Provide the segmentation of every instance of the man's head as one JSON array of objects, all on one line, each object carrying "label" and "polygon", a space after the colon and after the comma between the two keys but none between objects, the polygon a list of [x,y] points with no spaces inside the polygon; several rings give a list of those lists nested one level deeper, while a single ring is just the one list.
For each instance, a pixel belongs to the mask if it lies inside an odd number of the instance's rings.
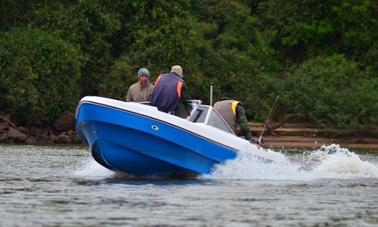
[{"label": "man's head", "polygon": [[148,70],[149,69],[143,68],[141,68],[139,69],[137,74],[140,82],[142,86],[146,85],[149,79],[150,74]]},{"label": "man's head", "polygon": [[175,73],[181,77],[182,79],[183,77],[183,71],[181,66],[179,65],[174,65],[173,67],[172,65],[171,72]]}]

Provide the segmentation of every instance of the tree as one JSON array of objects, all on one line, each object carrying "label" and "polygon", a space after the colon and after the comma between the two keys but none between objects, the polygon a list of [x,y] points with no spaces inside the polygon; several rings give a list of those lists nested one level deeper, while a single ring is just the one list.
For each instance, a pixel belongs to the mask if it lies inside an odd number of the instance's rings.
[{"label": "tree", "polygon": [[120,20],[116,9],[118,1],[106,1],[96,0],[94,1],[86,0],[76,2],[68,1],[52,1],[47,3],[42,3],[34,4],[31,14],[30,24],[34,27],[53,33],[70,42],[83,54],[82,63],[82,69],[80,81],[81,95],[95,95],[100,93],[100,86],[108,73],[113,61],[113,49],[112,42],[116,34],[120,29]]},{"label": "tree", "polygon": [[0,86],[2,93],[2,98],[0,101],[0,105],[2,109],[11,114],[13,119],[22,124],[32,124],[47,123],[52,121],[58,116],[68,109],[73,110],[78,98],[78,82],[80,74],[80,64],[81,56],[72,45],[56,36],[37,29],[19,28],[1,34],[0,39]]},{"label": "tree", "polygon": [[377,79],[368,77],[365,72],[359,70],[356,63],[348,60],[342,55],[332,55],[319,57],[309,60],[300,65],[287,74],[283,84],[286,85],[281,88],[282,102],[288,113],[300,113],[304,115],[306,121],[323,126],[352,127],[356,127],[361,124],[376,123],[378,120],[376,116],[378,97]]}]

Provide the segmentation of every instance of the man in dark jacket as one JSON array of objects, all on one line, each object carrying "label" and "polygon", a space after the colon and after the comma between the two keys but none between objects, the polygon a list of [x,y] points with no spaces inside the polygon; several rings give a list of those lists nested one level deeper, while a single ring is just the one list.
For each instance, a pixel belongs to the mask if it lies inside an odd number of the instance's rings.
[{"label": "man in dark jacket", "polygon": [[246,117],[244,108],[239,101],[234,100],[230,99],[225,100],[219,101],[214,104],[214,107],[234,132],[235,132],[238,124],[240,126],[241,134],[244,138],[248,140],[252,143],[258,144],[258,141],[254,138],[253,138],[249,129],[247,117]]},{"label": "man in dark jacket", "polygon": [[163,74],[158,77],[155,83],[155,86],[151,96],[150,104],[157,107],[161,111],[168,113],[172,113],[181,117],[185,117],[189,114],[190,108],[185,101],[190,99],[186,92],[186,87],[185,82],[183,79],[183,72],[182,67],[178,65],[174,65],[172,68],[170,73]]}]

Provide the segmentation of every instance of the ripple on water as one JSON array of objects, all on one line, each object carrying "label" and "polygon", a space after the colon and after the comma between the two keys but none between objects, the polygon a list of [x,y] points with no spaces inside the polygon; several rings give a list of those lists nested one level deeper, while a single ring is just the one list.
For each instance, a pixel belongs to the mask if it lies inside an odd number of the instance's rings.
[{"label": "ripple on water", "polygon": [[154,179],[137,179],[118,175],[98,165],[85,149],[64,147],[55,148],[28,146],[0,146],[0,222],[0,226],[83,226],[144,225],[185,226],[199,225],[222,226],[227,225],[250,226],[317,226],[351,226],[372,225],[378,223],[378,198],[376,190],[378,183],[376,172],[378,156],[361,154],[344,149],[335,145],[317,150],[300,153],[288,153],[261,150],[257,151],[248,150],[242,151],[237,159],[216,167],[213,174],[189,180]]}]

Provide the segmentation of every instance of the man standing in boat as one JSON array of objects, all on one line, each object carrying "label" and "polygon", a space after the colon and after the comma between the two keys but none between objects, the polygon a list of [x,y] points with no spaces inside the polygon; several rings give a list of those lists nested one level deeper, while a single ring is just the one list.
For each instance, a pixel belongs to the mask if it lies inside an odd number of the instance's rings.
[{"label": "man standing in boat", "polygon": [[151,96],[151,105],[156,106],[160,111],[173,114],[185,118],[190,111],[190,105],[185,101],[190,100],[189,94],[188,96],[185,82],[183,79],[183,71],[181,65],[173,65],[170,73],[162,74],[156,80],[154,89]]},{"label": "man standing in boat", "polygon": [[248,123],[247,117],[246,117],[244,108],[240,102],[235,100],[230,99],[227,99],[216,102],[214,105],[214,108],[222,117],[234,132],[236,131],[237,125],[239,125],[240,126],[241,136],[250,141],[251,143],[258,144],[258,141],[254,138],[252,136],[249,128]]},{"label": "man standing in boat", "polygon": [[149,82],[149,78],[150,74],[147,68],[140,68],[137,73],[138,77],[138,81],[130,86],[127,93],[126,101],[129,102],[144,102],[149,101],[151,96],[152,92],[154,86]]}]

